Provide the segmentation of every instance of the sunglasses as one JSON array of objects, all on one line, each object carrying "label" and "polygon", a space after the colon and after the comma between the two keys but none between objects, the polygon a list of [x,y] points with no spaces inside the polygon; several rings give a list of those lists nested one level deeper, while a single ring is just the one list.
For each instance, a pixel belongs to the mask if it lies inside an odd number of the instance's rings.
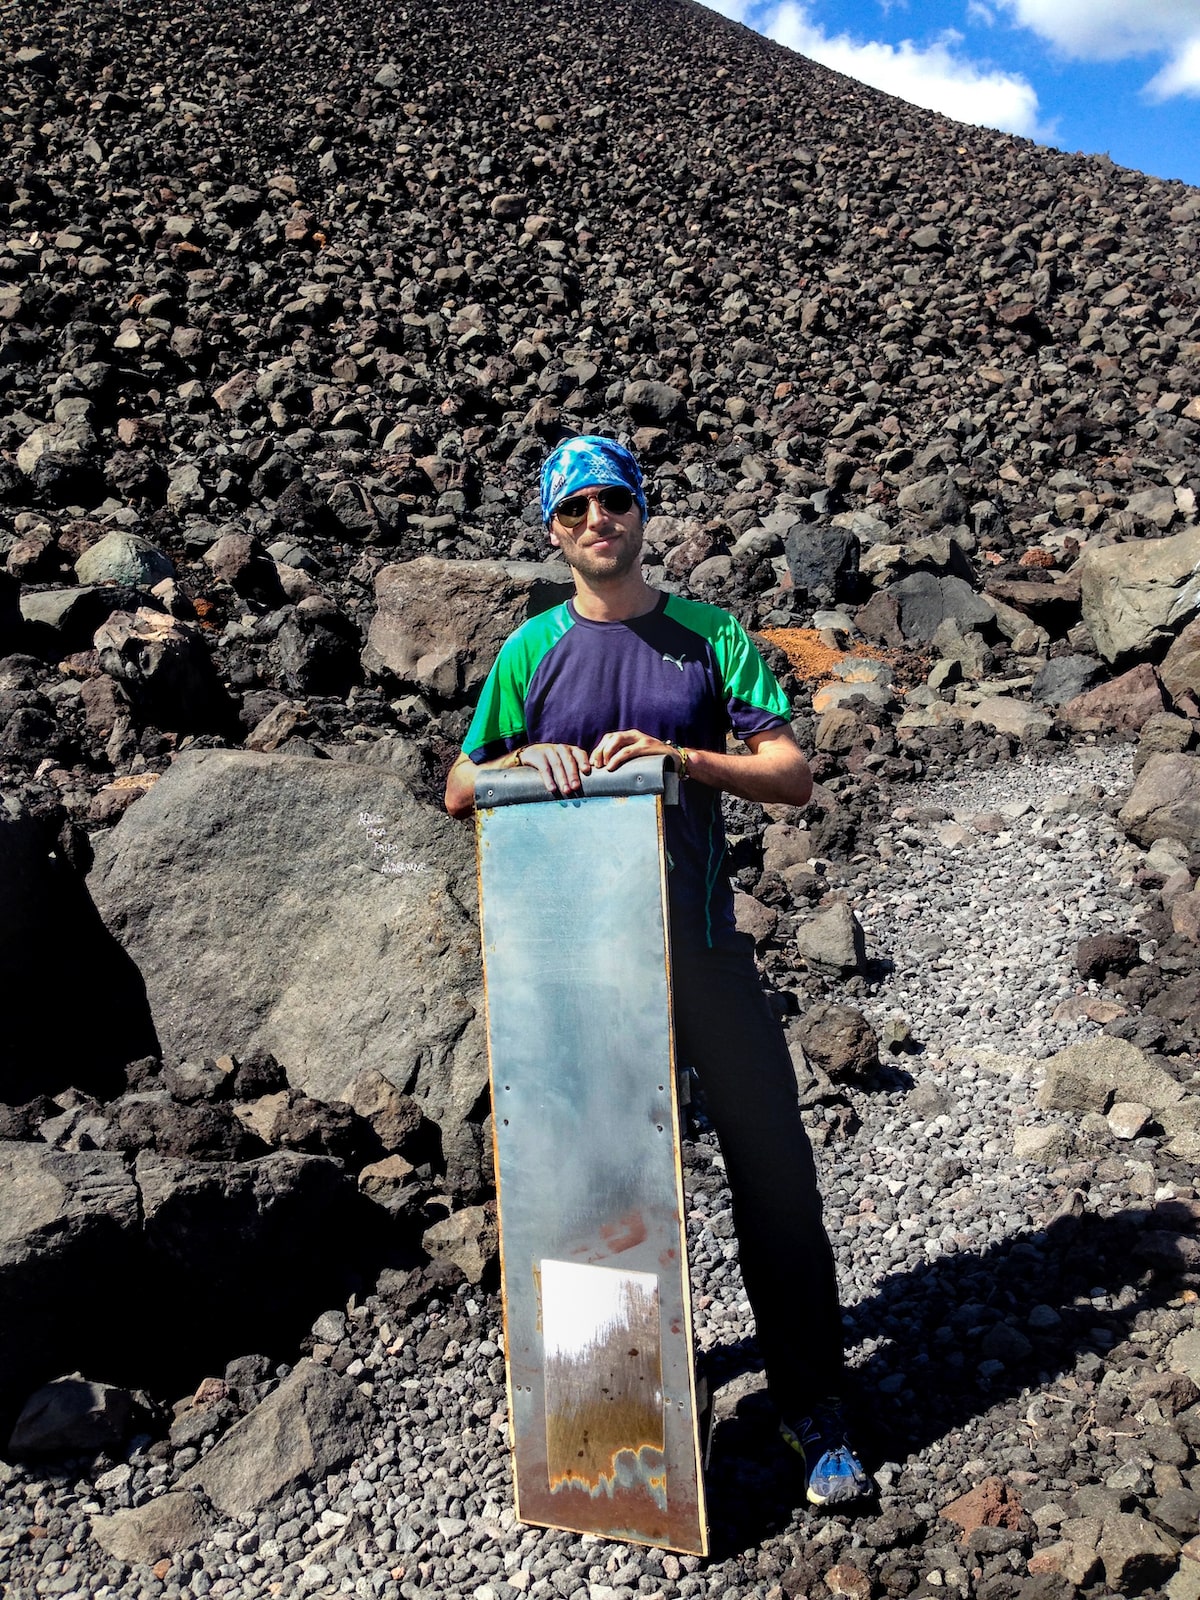
[{"label": "sunglasses", "polygon": [[572,530],[582,524],[588,516],[590,505],[593,499],[608,513],[619,516],[628,513],[635,503],[634,495],[628,488],[616,486],[601,489],[593,495],[578,494],[565,499],[555,508],[554,517],[565,529]]}]

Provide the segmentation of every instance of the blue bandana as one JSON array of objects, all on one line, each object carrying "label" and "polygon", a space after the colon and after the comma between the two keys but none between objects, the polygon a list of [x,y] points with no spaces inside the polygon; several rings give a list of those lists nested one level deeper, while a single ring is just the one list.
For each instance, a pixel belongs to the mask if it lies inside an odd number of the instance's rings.
[{"label": "blue bandana", "polygon": [[582,489],[592,487],[623,486],[631,491],[644,519],[646,515],[646,501],[642,486],[642,474],[634,457],[625,447],[610,439],[599,436],[587,435],[570,438],[557,446],[544,463],[541,474],[541,505],[544,524],[549,525],[556,507],[565,499]]}]

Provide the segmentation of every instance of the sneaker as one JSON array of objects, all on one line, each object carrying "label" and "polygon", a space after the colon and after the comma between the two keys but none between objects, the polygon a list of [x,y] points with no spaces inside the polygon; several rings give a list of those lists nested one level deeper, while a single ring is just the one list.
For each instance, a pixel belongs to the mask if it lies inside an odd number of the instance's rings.
[{"label": "sneaker", "polygon": [[814,1409],[813,1413],[794,1422],[781,1418],[779,1427],[782,1438],[800,1457],[804,1465],[807,1501],[816,1506],[837,1505],[870,1497],[875,1487],[848,1441],[840,1402],[831,1398]]}]

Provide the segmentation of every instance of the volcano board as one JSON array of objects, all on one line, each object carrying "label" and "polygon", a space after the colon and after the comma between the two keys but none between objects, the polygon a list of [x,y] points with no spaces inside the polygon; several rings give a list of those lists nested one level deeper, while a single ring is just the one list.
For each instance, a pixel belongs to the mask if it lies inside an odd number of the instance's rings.
[{"label": "volcano board", "polygon": [[483,771],[475,783],[479,884],[500,1231],[509,1405],[517,1516],[523,1521],[704,1555],[707,1545],[686,1249],[670,991],[663,806],[675,799],[677,776],[661,758],[644,758],[585,778],[583,797],[563,801],[547,794],[536,771]]}]

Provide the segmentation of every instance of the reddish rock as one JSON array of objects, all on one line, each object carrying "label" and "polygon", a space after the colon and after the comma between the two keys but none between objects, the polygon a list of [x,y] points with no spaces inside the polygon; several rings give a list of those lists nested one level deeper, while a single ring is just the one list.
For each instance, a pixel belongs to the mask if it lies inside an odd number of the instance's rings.
[{"label": "reddish rock", "polygon": [[1020,1502],[1015,1493],[998,1477],[989,1477],[967,1493],[944,1507],[938,1515],[959,1525],[963,1541],[979,1527],[998,1527],[1013,1529],[1020,1527],[1022,1514]]},{"label": "reddish rock", "polygon": [[1165,703],[1162,686],[1154,667],[1147,663],[1143,664],[1066,702],[1058,711],[1060,719],[1080,731],[1098,730],[1136,732],[1154,715],[1162,711]]}]

